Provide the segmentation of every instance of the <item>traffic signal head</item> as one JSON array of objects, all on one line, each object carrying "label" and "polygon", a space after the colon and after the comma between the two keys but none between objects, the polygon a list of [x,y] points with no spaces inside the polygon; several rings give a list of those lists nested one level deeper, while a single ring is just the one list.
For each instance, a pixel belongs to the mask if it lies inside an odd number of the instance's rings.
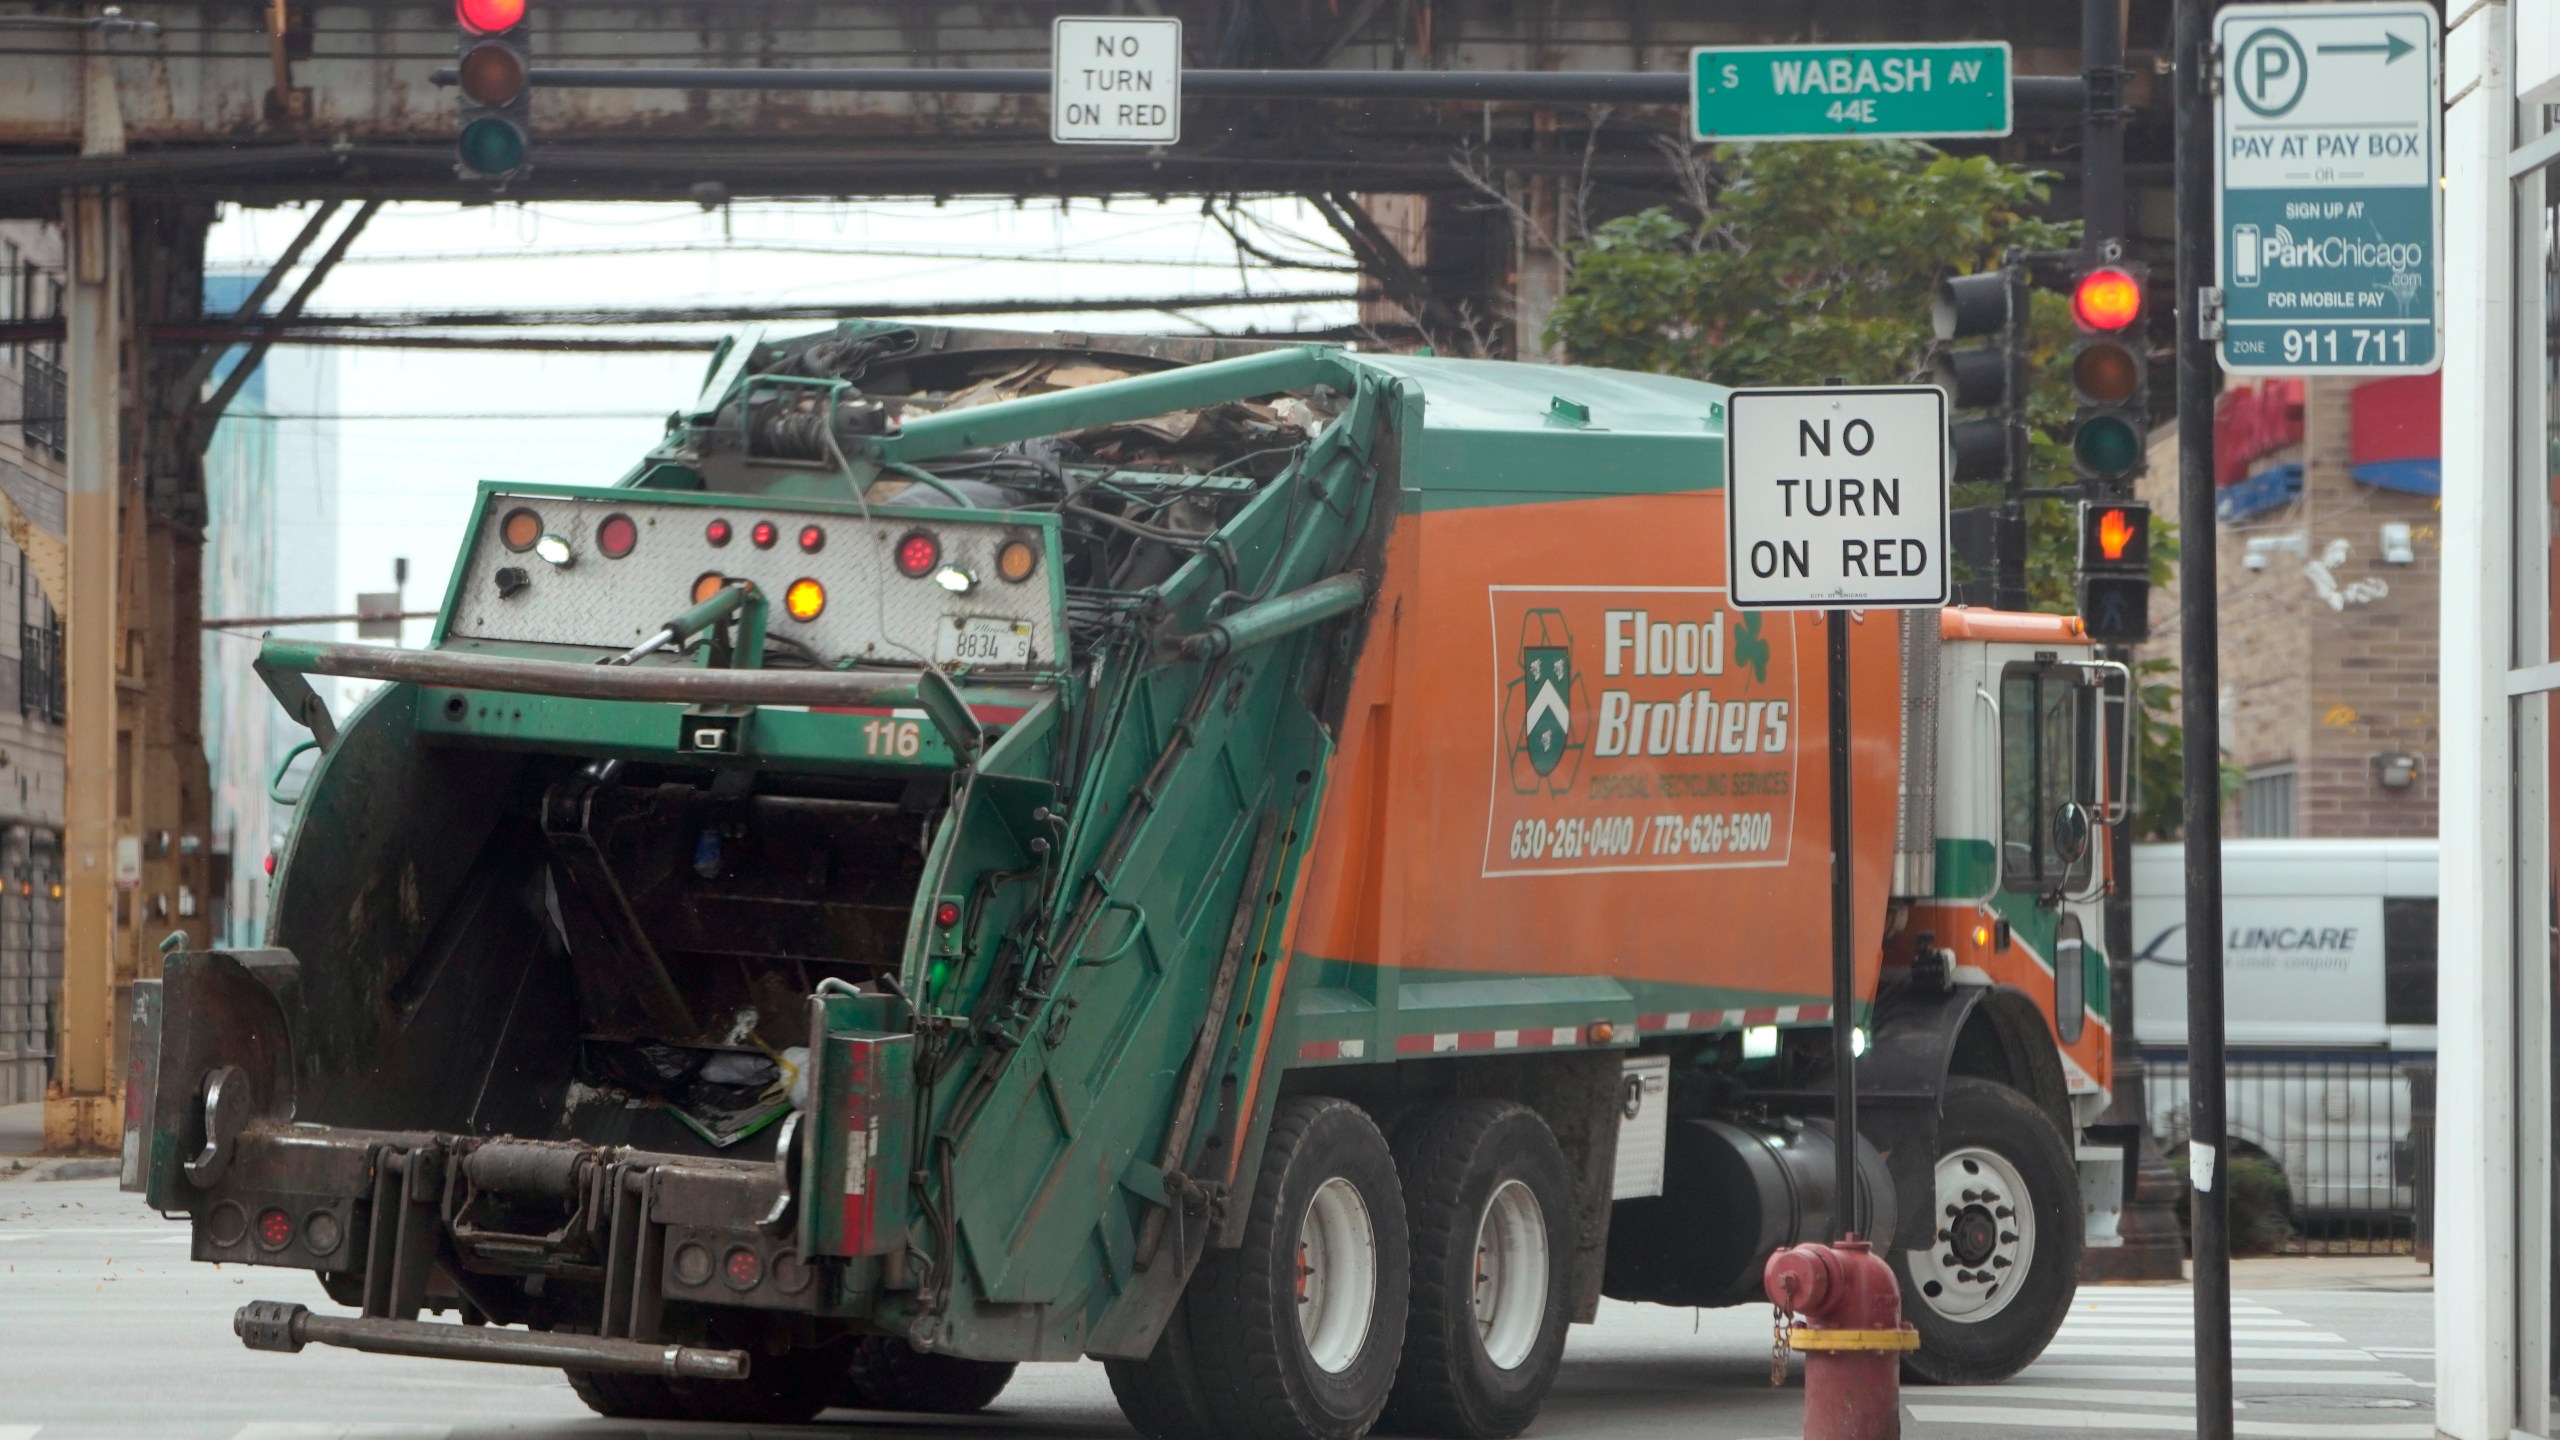
[{"label": "traffic signal head", "polygon": [[2097,643],[2115,645],[2138,644],[2150,638],[2149,607],[2151,588],[2148,578],[2126,575],[2083,575],[2078,579],[2076,599],[2084,634]]},{"label": "traffic signal head", "polygon": [[2009,278],[1999,270],[1943,279],[1936,289],[1932,316],[1935,333],[1939,341],[1998,334],[2009,322]]},{"label": "traffic signal head", "polygon": [[2121,492],[2143,468],[2147,419],[2147,368],[2143,321],[2145,272],[2141,266],[2112,262],[2087,267],[2077,275],[2072,295],[2072,314],[2080,336],[2071,361],[2075,411],[2071,442],[2076,474],[2101,492]]},{"label": "traffic signal head", "polygon": [[459,132],[457,139],[457,173],[467,179],[504,181],[523,172],[529,149],[530,66],[525,46],[528,0],[454,0],[458,33]]},{"label": "traffic signal head", "polygon": [[[2011,344],[2019,340],[2012,325],[2012,282],[2004,271],[1992,271],[1943,279],[1936,288],[1932,315],[1934,332],[1940,341],[1989,337],[1993,344],[1956,349],[1943,347],[1931,358],[1932,382],[1947,393],[1950,408],[2002,410],[2010,402]],[[2011,462],[2010,427],[2005,417],[1956,421],[1950,428],[1954,480],[1962,481],[2008,481]]]}]

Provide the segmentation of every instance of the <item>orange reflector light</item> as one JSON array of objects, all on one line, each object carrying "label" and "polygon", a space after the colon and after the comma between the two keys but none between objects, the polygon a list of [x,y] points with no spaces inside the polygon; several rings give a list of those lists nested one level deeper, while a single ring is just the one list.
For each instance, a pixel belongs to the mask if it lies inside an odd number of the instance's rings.
[{"label": "orange reflector light", "polygon": [[815,619],[824,610],[827,596],[823,586],[814,579],[804,578],[792,582],[785,593],[785,609],[792,619],[805,622]]},{"label": "orange reflector light", "polygon": [[1030,542],[1018,539],[1005,542],[997,551],[996,568],[1000,577],[1009,583],[1020,583],[1030,578],[1037,566],[1038,551]]},{"label": "orange reflector light", "polygon": [[750,530],[750,541],[757,549],[769,549],[775,544],[778,537],[778,528],[770,521],[759,521]]},{"label": "orange reflector light", "polygon": [[2130,325],[2140,314],[2142,297],[2139,285],[2130,274],[2120,269],[2100,268],[2089,272],[2080,279],[2073,298],[2074,315],[2082,325],[2101,331],[2116,331]]},{"label": "orange reflector light", "polygon": [[524,20],[528,0],[455,0],[455,15],[458,23],[478,34],[492,34],[514,28]]},{"label": "orange reflector light", "polygon": [[1973,941],[1977,947],[1987,947],[1991,944],[1993,937],[1993,929],[1989,922],[1979,922],[1973,929]]},{"label": "orange reflector light", "polygon": [[625,514],[616,513],[607,516],[598,524],[596,535],[597,548],[606,558],[618,560],[630,554],[637,543],[637,526],[633,519]]},{"label": "orange reflector light", "polygon": [[508,512],[501,520],[501,539],[506,548],[513,552],[521,553],[530,550],[544,534],[543,520],[537,511],[524,507],[519,507]]},{"label": "orange reflector light", "polygon": [[527,72],[522,58],[513,47],[503,42],[489,41],[475,45],[462,59],[459,66],[459,88],[472,101],[487,105],[503,105],[513,100],[526,88]]},{"label": "orange reflector light", "polygon": [[910,532],[898,541],[894,554],[896,566],[901,573],[910,578],[922,578],[934,570],[940,559],[939,540],[929,531],[918,530]]},{"label": "orange reflector light", "polygon": [[714,571],[702,573],[693,583],[690,594],[692,603],[699,604],[709,599],[729,583],[724,573]]}]

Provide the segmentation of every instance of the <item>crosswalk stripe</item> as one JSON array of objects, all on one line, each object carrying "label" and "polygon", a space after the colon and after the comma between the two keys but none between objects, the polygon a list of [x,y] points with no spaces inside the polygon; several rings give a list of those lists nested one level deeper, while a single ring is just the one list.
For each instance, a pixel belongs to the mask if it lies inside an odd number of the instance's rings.
[{"label": "crosswalk stripe", "polygon": [[41,1427],[32,1425],[12,1425],[0,1424],[0,1440],[33,1440]]},{"label": "crosswalk stripe", "polygon": [[[2431,1383],[2391,1371],[2303,1370],[2234,1367],[2234,1382],[2265,1384],[2309,1384],[2433,1388]],[[2021,1374],[2026,1380],[2141,1381],[2191,1381],[2195,1375],[2192,1365],[2179,1366],[2161,1365],[2049,1364],[2039,1362]]]},{"label": "crosswalk stripe", "polygon": [[[2057,1342],[2046,1347],[2045,1353],[2051,1355],[2110,1356],[2192,1356],[2192,1343],[2143,1344],[2118,1342]],[[2232,1351],[2233,1359],[2304,1361],[2327,1361],[2376,1363],[2379,1358],[2367,1350],[2348,1348],[2331,1350],[2235,1345]]]},{"label": "crosswalk stripe", "polygon": [[[2160,1339],[2185,1335],[2188,1331],[2167,1327],[2139,1327],[2095,1324],[2074,1326],[2066,1324],[2060,1333],[2071,1338],[2106,1339]],[[2239,1331],[2235,1326],[2235,1340],[2251,1343],[2278,1344],[2341,1345],[2348,1343],[2343,1336],[2330,1332],[2312,1330],[2294,1331],[2270,1328]]]},{"label": "crosswalk stripe", "polygon": [[[2134,1413],[1912,1404],[1906,1407],[1914,1421],[1987,1426],[2031,1426],[2046,1431],[2142,1430],[2193,1434],[2196,1423],[2193,1418]],[[2432,1422],[2315,1422],[2238,1420],[2233,1428],[2238,1435],[2282,1437],[2286,1440],[2434,1440],[2436,1432]]]},{"label": "crosswalk stripe", "polygon": [[2182,1409],[2193,1409],[2196,1397],[2192,1391],[2098,1390],[2072,1386],[2005,1383],[1999,1385],[1930,1387],[1924,1392],[1916,1390],[1907,1393],[1920,1397],[1914,1404],[1948,1401],[2022,1401],[2039,1400]]},{"label": "crosswalk stripe", "polygon": [[335,1422],[278,1421],[248,1423],[232,1434],[232,1440],[447,1440],[453,1429],[451,1425],[389,1422]]}]

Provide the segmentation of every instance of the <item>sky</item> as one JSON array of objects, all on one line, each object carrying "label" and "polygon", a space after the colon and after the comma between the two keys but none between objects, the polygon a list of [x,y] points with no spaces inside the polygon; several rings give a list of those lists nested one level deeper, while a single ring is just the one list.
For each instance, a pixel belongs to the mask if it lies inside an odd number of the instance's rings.
[{"label": "sky", "polygon": [[[310,313],[825,303],[857,318],[869,304],[1341,290],[1340,302],[1163,313],[1024,315],[986,321],[1011,328],[1186,333],[1327,328],[1352,322],[1351,275],[1272,267],[1251,259],[1190,199],[1161,204],[1143,198],[1104,206],[1095,201],[746,202],[708,211],[691,204],[407,204],[384,207],[308,303]],[[436,607],[480,479],[610,484],[661,437],[665,415],[694,401],[709,356],[701,354],[567,354],[337,349],[338,400],[330,416],[296,413],[274,396],[285,425],[336,425],[340,455],[337,597],[351,611],[356,592],[391,589],[395,556],[409,559],[408,608]],[[262,272],[301,229],[307,210],[229,208],[208,239],[209,269]],[[1347,264],[1318,216],[1297,201],[1248,202],[1242,223],[1258,247],[1308,260]],[[716,337],[736,326],[551,329],[552,334]],[[829,321],[774,322],[775,335],[817,332]],[[425,623],[408,625],[403,643],[423,643]]]}]

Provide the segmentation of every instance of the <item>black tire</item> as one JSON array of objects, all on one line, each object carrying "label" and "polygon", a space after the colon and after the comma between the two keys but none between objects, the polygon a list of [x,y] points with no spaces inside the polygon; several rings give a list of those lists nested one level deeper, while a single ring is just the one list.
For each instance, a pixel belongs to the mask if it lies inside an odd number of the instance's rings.
[{"label": "black tire", "polygon": [[737,1381],[680,1379],[665,1382],[682,1404],[685,1418],[742,1424],[797,1424],[809,1420],[833,1403],[849,1369],[853,1339],[844,1337],[816,1347],[792,1350],[781,1354],[753,1353],[748,1378]]},{"label": "black tire", "polygon": [[906,1340],[867,1335],[854,1343],[851,1361],[837,1392],[835,1403],[849,1408],[920,1413],[967,1414],[983,1410],[1001,1394],[1015,1373],[1015,1363],[977,1360],[915,1350]]},{"label": "black tire", "polygon": [[[1194,1370],[1210,1424],[1193,1433],[1225,1440],[1357,1440],[1375,1423],[1392,1387],[1405,1330],[1410,1269],[1406,1217],[1394,1163],[1385,1139],[1360,1107],[1332,1097],[1303,1097],[1282,1101],[1272,1121],[1240,1248],[1211,1251],[1190,1280],[1182,1306]],[[1367,1240],[1345,1239],[1343,1252],[1368,1265],[1372,1283],[1340,1293],[1368,1296],[1367,1307],[1333,1312],[1343,1327],[1333,1334],[1341,1359],[1329,1369],[1312,1352],[1299,1314],[1329,1269],[1301,1270],[1302,1235],[1312,1216],[1342,1218],[1355,1200]],[[1350,1271],[1337,1264],[1329,1272],[1348,1282]]]},{"label": "black tire", "polygon": [[664,1376],[570,1369],[563,1372],[574,1393],[593,1411],[608,1417],[641,1420],[676,1420],[690,1417],[684,1402]]},{"label": "black tire", "polygon": [[[2006,1086],[1975,1078],[1949,1079],[1943,1096],[1938,1159],[1970,1150],[1988,1152],[2023,1180],[2033,1229],[2022,1277],[1989,1269],[2015,1232],[2003,1220],[2019,1211],[2003,1190],[1964,1188],[1903,1209],[1905,1233],[1888,1256],[1901,1284],[1904,1315],[1920,1332],[1921,1347],[1903,1358],[1903,1375],[1914,1382],[1948,1385],[1986,1384],[2014,1375],[2038,1357],[2056,1333],[2075,1296],[2083,1236],[2076,1161],[2049,1117],[2029,1099]],[[1989,1282],[1938,1279],[1946,1266],[1975,1260],[1986,1245],[1994,1258],[1970,1274],[1997,1276]],[[1943,1310],[1997,1295],[2005,1288],[2008,1297],[1969,1316]],[[1931,1252],[1899,1249],[1905,1240],[1928,1238]],[[1950,1286],[1980,1285],[1979,1294]]]},{"label": "black tire", "polygon": [[1148,1440],[1186,1440],[1211,1434],[1214,1422],[1192,1358],[1185,1308],[1178,1305],[1148,1357],[1144,1361],[1106,1360],[1105,1366],[1113,1394],[1126,1419]]},{"label": "black tire", "polygon": [[[1516,1435],[1535,1419],[1557,1375],[1567,1334],[1573,1258],[1574,1187],[1563,1153],[1539,1115],[1516,1103],[1480,1099],[1425,1108],[1399,1124],[1395,1152],[1404,1187],[1412,1254],[1411,1297],[1402,1360],[1381,1424],[1400,1433],[1488,1440]],[[1535,1299],[1533,1335],[1505,1337],[1506,1347],[1527,1346],[1507,1367],[1497,1364],[1475,1309],[1484,1274],[1478,1247],[1496,1195],[1506,1195],[1504,1214],[1519,1220],[1521,1191],[1532,1200],[1545,1249],[1544,1292]]]}]

